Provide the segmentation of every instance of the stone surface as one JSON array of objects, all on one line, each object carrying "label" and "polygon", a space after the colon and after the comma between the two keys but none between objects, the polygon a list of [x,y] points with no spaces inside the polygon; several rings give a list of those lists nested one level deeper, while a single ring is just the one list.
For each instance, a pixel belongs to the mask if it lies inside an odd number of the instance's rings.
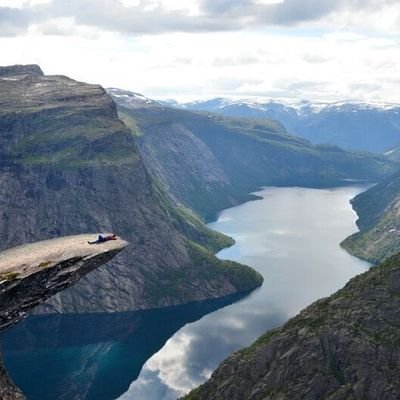
[{"label": "stone surface", "polygon": [[74,284],[85,275],[108,261],[126,247],[128,243],[120,239],[92,245],[87,243],[96,239],[98,234],[86,234],[54,239],[21,246],[1,252],[0,257],[0,331],[12,326],[25,316],[30,310],[56,293]]},{"label": "stone surface", "polygon": [[299,399],[316,400],[320,399],[341,400],[349,399],[366,400],[386,399],[394,400],[400,398],[400,329],[400,255],[396,255],[378,267],[373,267],[369,271],[354,278],[342,289],[330,297],[317,301],[288,322],[281,328],[268,332],[248,348],[233,354],[219,366],[206,383],[184,398],[189,400],[248,400],[294,400]]}]

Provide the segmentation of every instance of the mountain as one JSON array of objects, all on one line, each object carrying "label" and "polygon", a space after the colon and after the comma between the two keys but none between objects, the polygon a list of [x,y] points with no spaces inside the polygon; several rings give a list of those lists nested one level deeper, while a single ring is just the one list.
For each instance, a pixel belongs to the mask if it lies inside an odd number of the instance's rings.
[{"label": "mountain", "polygon": [[233,354],[220,365],[207,382],[183,398],[189,400],[255,400],[328,399],[337,400],[342,399],[367,400],[400,398],[400,357],[399,348],[400,332],[398,328],[400,321],[400,256],[396,255],[378,267],[354,278],[342,289],[327,298],[317,301],[281,327],[268,332],[257,340],[249,347]]},{"label": "mountain", "polygon": [[82,279],[77,285],[53,297],[41,308],[41,312],[103,312],[133,310],[165,306],[218,297],[252,289],[261,284],[263,278],[253,270],[236,263],[218,260],[214,255],[215,251],[232,243],[231,239],[207,229],[199,219],[182,207],[176,207],[160,185],[156,184],[149,175],[138,151],[133,134],[118,117],[115,104],[102,87],[79,82],[63,76],[45,76],[38,66],[15,66],[0,69],[0,250],[22,244],[61,236],[91,232],[116,232],[130,242],[130,246],[106,268],[100,268]]},{"label": "mountain", "polygon": [[112,96],[112,98],[117,99],[119,104],[125,107],[132,108],[139,108],[157,106],[162,106],[158,102],[148,98],[138,93],[116,88],[107,88],[106,90],[108,94]]},{"label": "mountain", "polygon": [[342,242],[342,246],[347,250],[358,257],[365,259],[373,263],[377,263],[398,252],[400,244],[400,215],[399,211],[400,207],[400,172],[399,172],[355,197],[352,201],[352,206],[357,213],[359,218],[357,222],[360,231],[352,235]]},{"label": "mountain", "polygon": [[327,104],[314,104],[304,100],[298,104],[293,104],[269,100],[232,100],[220,98],[191,102],[178,105],[172,103],[170,104],[189,110],[200,110],[219,113],[230,116],[263,119],[276,119],[291,133],[307,139],[316,144],[328,143],[336,145],[348,150],[361,150],[380,153],[388,150],[395,146],[400,144],[400,105],[392,104],[369,104],[357,102],[342,102]]},{"label": "mountain", "polygon": [[248,199],[248,193],[264,185],[275,185],[324,186],[342,184],[348,180],[379,180],[398,169],[398,164],[389,160],[382,156],[374,156],[364,153],[349,153],[335,146],[320,145],[315,147],[307,140],[288,134],[280,123],[270,120],[256,120],[223,116],[213,113],[195,112],[171,108],[159,104],[140,106],[141,102],[135,102],[134,106],[129,106],[110,92],[117,104],[120,117],[135,132],[137,143],[146,166],[152,175],[168,189],[170,195],[178,201],[192,208],[205,218],[210,217],[223,208],[231,206]]}]

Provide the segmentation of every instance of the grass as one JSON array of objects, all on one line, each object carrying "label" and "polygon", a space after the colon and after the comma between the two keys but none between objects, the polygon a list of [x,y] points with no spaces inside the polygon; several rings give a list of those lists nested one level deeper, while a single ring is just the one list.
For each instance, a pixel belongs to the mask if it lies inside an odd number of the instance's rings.
[{"label": "grass", "polygon": [[37,268],[42,269],[46,268],[52,264],[52,261],[43,261],[45,262],[41,262],[37,267]]},{"label": "grass", "polygon": [[20,275],[20,273],[16,272],[5,272],[0,274],[0,280],[3,281],[13,281],[17,279]]},{"label": "grass", "polygon": [[175,271],[168,270],[168,272],[157,274],[157,280],[152,276],[146,276],[147,285],[145,289],[144,297],[151,302],[154,306],[161,306],[166,298],[173,298],[177,301],[186,301],[193,297],[192,289],[187,282],[206,282],[215,289],[221,289],[221,296],[224,291],[224,287],[228,281],[235,287],[238,292],[244,292],[254,289],[262,284],[263,280],[262,276],[253,269],[247,266],[231,261],[220,260],[210,251],[198,244],[188,240],[187,243],[190,260],[190,264]]}]

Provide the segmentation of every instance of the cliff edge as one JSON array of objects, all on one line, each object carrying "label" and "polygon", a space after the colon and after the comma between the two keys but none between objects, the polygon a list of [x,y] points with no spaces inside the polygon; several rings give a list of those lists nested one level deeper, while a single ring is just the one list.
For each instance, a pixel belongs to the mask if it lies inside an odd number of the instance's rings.
[{"label": "cliff edge", "polygon": [[[96,238],[95,234],[64,237],[21,246],[4,251],[0,253],[0,331],[9,328],[25,317],[30,310],[56,293],[74,284],[82,277],[108,261],[125,248],[128,243],[120,238],[97,245],[89,245],[88,242]],[[2,359],[0,354],[0,398],[4,400],[19,400],[25,398],[20,390],[13,385],[2,364]]]}]

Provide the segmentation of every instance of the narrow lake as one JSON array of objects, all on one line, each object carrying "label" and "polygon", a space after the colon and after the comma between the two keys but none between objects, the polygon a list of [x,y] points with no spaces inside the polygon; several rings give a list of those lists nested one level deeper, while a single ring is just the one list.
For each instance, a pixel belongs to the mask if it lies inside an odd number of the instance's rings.
[{"label": "narrow lake", "polygon": [[13,378],[31,400],[70,399],[174,400],[205,380],[224,358],[232,352],[249,344],[268,329],[278,326],[316,299],[329,295],[341,287],[353,276],[366,270],[369,265],[347,254],[338,244],[346,237],[356,231],[355,218],[348,200],[366,188],[362,186],[348,186],[334,189],[270,188],[257,192],[264,199],[251,202],[223,211],[216,222],[208,225],[235,238],[237,244],[220,252],[219,257],[235,260],[255,267],[264,277],[265,281],[262,287],[244,298],[236,297],[153,311],[130,313],[31,317],[2,336],[5,365]]}]

